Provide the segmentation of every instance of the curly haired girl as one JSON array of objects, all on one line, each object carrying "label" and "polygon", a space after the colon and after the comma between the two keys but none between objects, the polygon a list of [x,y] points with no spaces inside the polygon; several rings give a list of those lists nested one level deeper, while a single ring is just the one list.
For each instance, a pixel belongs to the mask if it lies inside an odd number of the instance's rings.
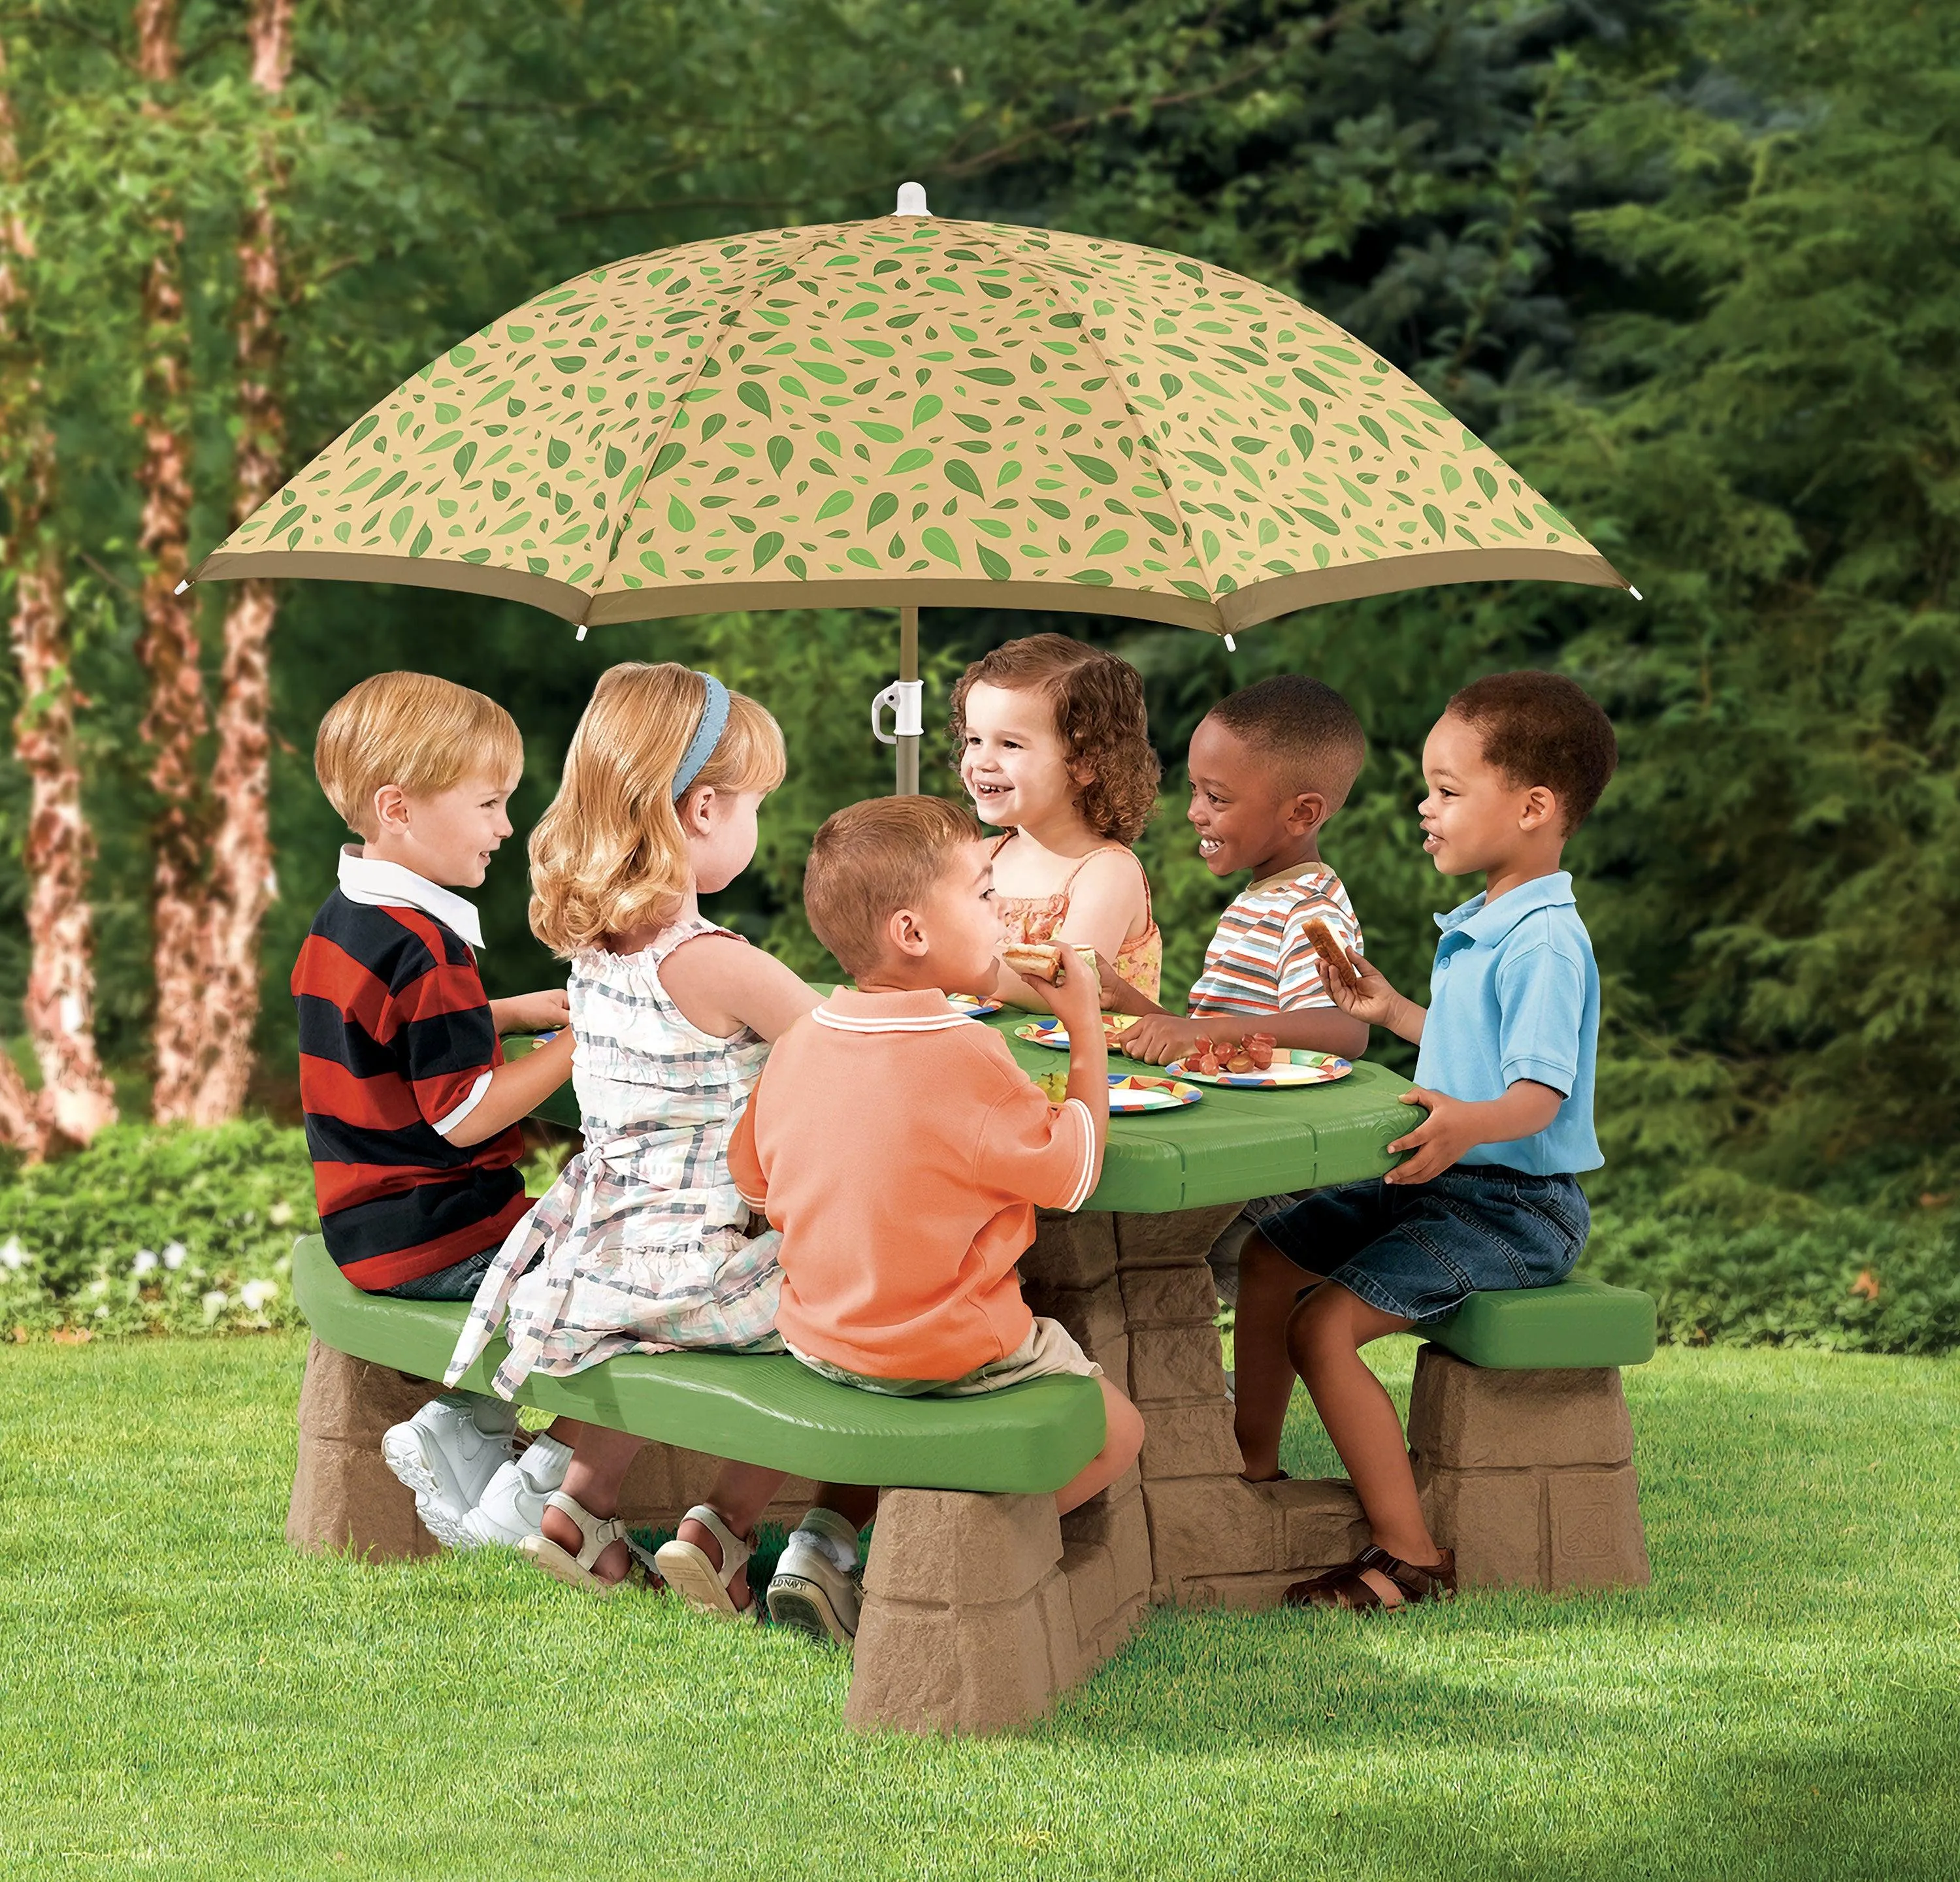
[{"label": "curly haired girl", "polygon": [[[1154,1002],[1159,992],[1163,951],[1144,869],[1130,848],[1153,812],[1160,767],[1149,741],[1142,684],[1137,670],[1114,655],[1052,632],[1010,641],[969,666],[953,690],[951,728],[962,780],[983,821],[1006,831],[993,847],[995,892],[1007,940],[1020,943],[1065,942],[1093,947],[1126,982]],[[1024,1006],[1033,997],[1027,981],[1003,968],[1000,997]]]}]

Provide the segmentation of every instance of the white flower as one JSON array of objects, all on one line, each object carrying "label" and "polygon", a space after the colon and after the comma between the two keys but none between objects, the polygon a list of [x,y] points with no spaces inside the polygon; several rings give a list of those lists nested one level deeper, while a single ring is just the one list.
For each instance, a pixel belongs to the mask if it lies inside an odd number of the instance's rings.
[{"label": "white flower", "polygon": [[259,1311],[268,1301],[275,1297],[278,1291],[275,1283],[263,1280],[253,1280],[244,1283],[240,1290],[240,1299],[247,1311],[255,1314]]},{"label": "white flower", "polygon": [[110,1309],[106,1304],[97,1307],[95,1311],[95,1316],[99,1318],[105,1318],[109,1317]]},{"label": "white flower", "polygon": [[99,1295],[106,1292],[109,1284],[106,1276],[99,1276],[90,1285],[85,1292],[91,1296]]},{"label": "white flower", "polygon": [[138,1251],[132,1258],[132,1270],[134,1274],[139,1276],[152,1272],[158,1267],[158,1257],[154,1251],[145,1248]]},{"label": "white flower", "polygon": [[161,1252],[161,1260],[167,1269],[175,1270],[182,1266],[187,1255],[187,1250],[180,1241],[173,1241],[166,1244]]},{"label": "white flower", "polygon": [[207,1324],[213,1323],[228,1303],[228,1296],[223,1289],[212,1289],[202,1296],[202,1302],[205,1321]]},{"label": "white flower", "polygon": [[10,1235],[4,1244],[0,1244],[0,1265],[10,1271],[17,1271],[24,1266],[30,1257],[16,1236]]},{"label": "white flower", "polygon": [[269,1225],[275,1227],[283,1227],[290,1225],[294,1219],[295,1212],[291,1203],[282,1198],[269,1210],[267,1219]]}]

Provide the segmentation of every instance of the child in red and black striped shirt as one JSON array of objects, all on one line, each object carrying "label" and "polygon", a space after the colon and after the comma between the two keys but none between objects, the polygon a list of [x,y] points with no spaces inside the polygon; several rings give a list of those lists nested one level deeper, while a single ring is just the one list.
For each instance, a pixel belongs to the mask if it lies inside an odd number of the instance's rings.
[{"label": "child in red and black striped shirt", "polygon": [[[522,772],[520,735],[508,713],[485,695],[431,676],[393,672],[363,682],[328,711],[316,740],[315,767],[323,791],[361,842],[342,849],[338,886],[318,912],[291,978],[298,1009],[301,1091],[323,1237],[338,1265],[357,1287],[415,1299],[466,1299],[528,1204],[517,1165],[523,1150],[517,1122],[569,1076],[574,1042],[562,988],[492,1002],[485,993],[473,951],[482,944],[476,908],[454,891],[481,884],[491,856],[512,831],[504,806]],[[438,1538],[452,1543],[491,1476],[511,1454],[511,1415],[500,1402],[466,1394],[391,1430],[384,1447],[392,1467],[418,1493],[418,1511]],[[514,1063],[503,1063],[499,1034],[555,1028],[557,1038]]]}]

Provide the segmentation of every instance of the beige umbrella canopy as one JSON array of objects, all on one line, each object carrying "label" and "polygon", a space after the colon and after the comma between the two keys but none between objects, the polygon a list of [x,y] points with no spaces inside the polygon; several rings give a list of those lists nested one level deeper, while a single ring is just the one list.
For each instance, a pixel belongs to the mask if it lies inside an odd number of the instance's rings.
[{"label": "beige umbrella canopy", "polygon": [[895,708],[902,790],[916,787],[918,607],[981,605],[1121,614],[1224,634],[1324,602],[1457,581],[1519,577],[1628,586],[1567,521],[1414,383],[1323,317],[1250,279],[1163,252],[1036,228],[934,219],[909,184],[893,217],[713,240],[625,259],[545,291],[431,362],[348,430],[205,558],[196,580],[291,577],[399,582],[514,597],[585,626],[734,609],[886,605],[902,610],[902,682],[880,699]]},{"label": "beige umbrella canopy", "polygon": [[343,434],[205,560],[198,580],[291,576],[414,583],[519,598],[583,625],[795,605],[980,605],[1118,613],[1224,633],[1326,601],[1454,581],[1519,577],[1627,585],[1563,517],[1416,385],[1332,323],[1252,280],[1163,252],[1039,229],[904,215],[702,242],[619,261],[544,292],[431,363]]}]

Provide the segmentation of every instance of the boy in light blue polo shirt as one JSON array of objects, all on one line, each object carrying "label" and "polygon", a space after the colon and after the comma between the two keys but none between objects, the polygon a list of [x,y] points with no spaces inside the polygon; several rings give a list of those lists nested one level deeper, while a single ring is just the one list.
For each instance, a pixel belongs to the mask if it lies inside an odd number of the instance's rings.
[{"label": "boy in light blue polo shirt", "polygon": [[[1382,1178],[1317,1192],[1265,1224],[1245,1245],[1241,1268],[1284,1261],[1310,1286],[1287,1325],[1288,1351],[1352,1480],[1373,1536],[1357,1559],[1287,1591],[1288,1604],[1390,1610],[1455,1593],[1454,1555],[1437,1547],[1423,1518],[1399,1419],[1359,1350],[1372,1340],[1447,1315],[1472,1292],[1548,1285],[1564,1278],[1585,1245],[1590,1215],[1575,1175],[1602,1164],[1592,1116],[1600,987],[1589,938],[1561,863],[1563,845],[1594,806],[1617,764],[1617,745],[1607,715],[1574,682],[1554,675],[1527,672],[1492,676],[1458,692],[1427,737],[1422,764],[1429,790],[1420,809],[1425,847],[1443,875],[1485,874],[1484,892],[1443,916],[1427,1010],[1405,998],[1361,956],[1328,961],[1323,984],[1344,1011],[1420,1044],[1415,1086],[1404,1101],[1428,1110],[1421,1124],[1388,1147],[1407,1157]],[[1278,1474],[1274,1454],[1244,1457],[1245,1474],[1256,1481]]]}]

